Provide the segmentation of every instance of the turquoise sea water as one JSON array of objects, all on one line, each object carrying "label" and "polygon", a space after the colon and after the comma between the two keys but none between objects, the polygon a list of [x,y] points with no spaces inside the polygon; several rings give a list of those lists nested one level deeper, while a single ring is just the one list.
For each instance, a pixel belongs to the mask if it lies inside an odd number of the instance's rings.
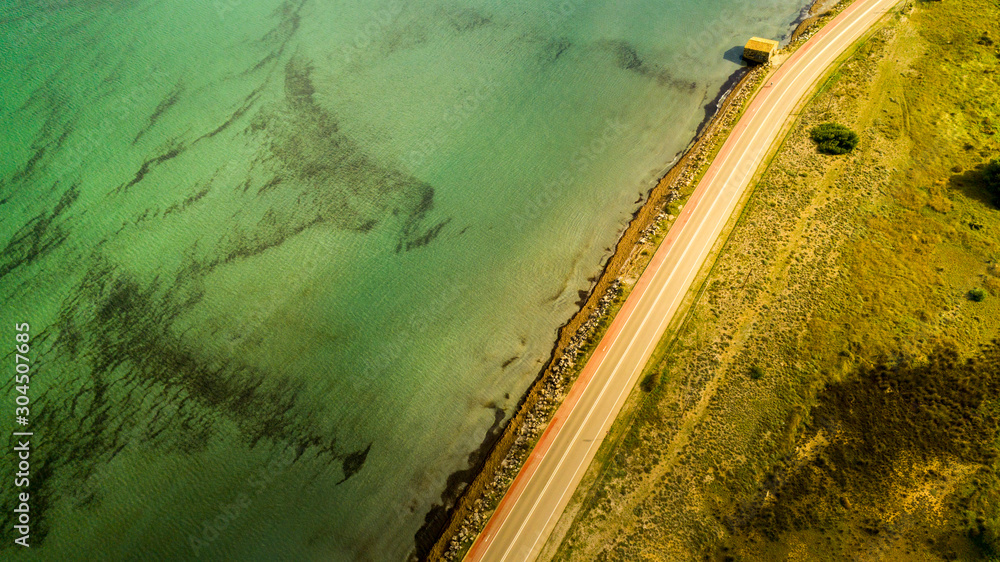
[{"label": "turquoise sea water", "polygon": [[[174,1],[52,0],[4,4],[0,17],[0,245],[0,291],[6,363],[13,370],[14,321],[31,324],[32,544],[30,555],[3,541],[0,556],[60,560],[400,560],[414,549],[414,535],[453,471],[462,470],[498,414],[508,415],[549,354],[557,327],[570,316],[643,195],[690,140],[724,81],[739,67],[734,50],[749,36],[784,37],[804,0],[623,1],[403,2],[234,0]],[[3,413],[12,410],[17,390],[5,376]],[[3,463],[0,478],[13,481],[13,462]],[[14,489],[4,488],[3,506],[12,505]],[[4,530],[13,526],[11,509],[3,510]]]}]

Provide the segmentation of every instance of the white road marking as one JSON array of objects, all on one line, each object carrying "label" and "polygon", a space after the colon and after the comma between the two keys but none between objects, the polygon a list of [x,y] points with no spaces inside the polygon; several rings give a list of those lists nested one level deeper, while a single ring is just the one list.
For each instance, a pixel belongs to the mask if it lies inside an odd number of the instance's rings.
[{"label": "white road marking", "polygon": [[[678,269],[674,268],[669,272],[667,280],[661,287],[655,298],[626,347],[594,402],[594,406],[602,400],[612,381],[618,378],[619,370],[623,362],[628,356],[637,339],[644,330],[648,321]],[[706,218],[711,215],[718,203],[724,191],[729,187],[733,176],[740,168],[738,164],[747,154],[749,148],[753,146],[762,129],[769,120],[774,112],[783,102],[790,90],[786,90],[780,93],[765,117],[763,122],[751,138],[748,148],[743,150],[739,159],[720,189],[716,193],[712,203],[705,214]],[[575,447],[566,447],[555,468],[550,474],[541,492],[536,497],[529,512],[515,534],[514,538],[500,559],[504,561],[516,544],[525,526],[532,516],[569,454]],[[799,75],[807,71],[820,60],[823,54],[837,43],[844,34],[849,32],[866,18],[871,11],[878,7],[881,2],[876,2],[842,30],[817,54],[807,61],[802,69],[798,71]],[[717,221],[713,226],[712,244],[703,245],[696,260],[699,265],[697,268],[691,268],[682,285],[687,287],[700,268],[700,265],[706,256],[706,250],[710,251],[718,234],[714,231],[720,230],[728,220],[728,216],[726,221]],[[747,180],[747,176],[756,171],[762,153],[773,144],[773,140],[764,147],[758,148],[751,161],[752,165],[745,168],[738,186],[743,187],[743,182]],[[663,316],[654,333],[659,333],[672,316],[678,301],[686,295],[687,290],[677,293],[667,308],[667,313]],[[534,550],[554,515],[563,511],[556,509],[550,513],[528,552],[529,556]],[[571,444],[577,443],[581,434],[594,411],[592,407],[571,440]],[[696,240],[708,222],[704,219],[697,227],[691,240]],[[692,246],[689,242],[675,263],[679,264],[683,262]],[[608,421],[616,411],[613,407],[601,424],[599,433],[603,433]],[[724,158],[718,169],[723,169],[734,155],[736,150],[731,150]],[[652,338],[647,344],[643,351],[642,356],[646,356],[652,346],[658,342],[660,338]],[[626,380],[631,380],[637,371],[645,367],[645,361],[632,369]],[[623,387],[614,401],[616,405],[625,393],[631,391],[631,386]],[[584,457],[589,457],[593,447],[603,441],[592,439]],[[736,195],[742,192],[742,189],[735,189],[732,193],[725,207],[732,205]],[[775,133],[775,127],[779,130],[784,125],[785,119],[776,125],[772,125],[768,131],[768,135]],[[570,411],[564,418],[568,421],[575,411],[576,406],[582,401],[582,395],[580,400],[574,403]],[[560,505],[570,487],[565,487],[555,506]],[[523,496],[519,496],[511,506],[507,513],[512,513]],[[754,114],[744,131],[750,128],[758,116],[754,107]],[[599,371],[607,357],[606,353],[600,360],[594,371]],[[780,85],[791,73],[786,71],[778,80]],[[663,270],[656,271],[649,285],[652,285]],[[668,251],[668,255],[663,264],[665,266],[670,255],[676,249],[672,247]],[[574,477],[578,474],[581,466],[585,467],[588,463],[581,463],[574,473]],[[677,237],[677,243],[686,230],[682,228]],[[740,136],[733,142],[734,146],[742,140],[742,130]],[[648,298],[647,294],[640,295],[640,301],[644,301]],[[489,544],[483,554],[484,559],[492,544]],[[685,211],[693,212],[693,207],[688,207]],[[869,26],[864,25],[860,36]],[[639,301],[634,308],[639,309]],[[502,524],[496,527],[497,531],[501,528]],[[851,43],[857,38],[852,36]],[[811,87],[815,80],[810,80]]]}]

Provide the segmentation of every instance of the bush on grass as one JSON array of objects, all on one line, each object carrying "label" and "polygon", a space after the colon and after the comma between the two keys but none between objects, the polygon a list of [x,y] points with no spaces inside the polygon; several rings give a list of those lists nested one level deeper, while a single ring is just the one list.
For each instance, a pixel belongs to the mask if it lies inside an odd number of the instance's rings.
[{"label": "bush on grass", "polygon": [[852,150],[857,146],[859,139],[858,134],[843,125],[833,123],[825,123],[813,128],[810,133],[812,140],[817,143],[817,148],[820,153],[835,155],[845,154]]},{"label": "bush on grass", "polygon": [[983,170],[983,178],[985,186],[990,194],[993,196],[998,206],[1000,206],[1000,159],[995,159],[988,163]]}]

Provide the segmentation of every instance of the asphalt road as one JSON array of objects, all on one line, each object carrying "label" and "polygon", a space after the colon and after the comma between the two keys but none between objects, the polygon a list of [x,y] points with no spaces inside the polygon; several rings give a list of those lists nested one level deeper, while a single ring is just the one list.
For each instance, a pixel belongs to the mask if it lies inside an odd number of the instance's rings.
[{"label": "asphalt road", "polygon": [[465,557],[465,561],[528,561],[537,557],[669,323],[760,164],[802,98],[813,90],[817,80],[838,57],[898,0],[857,0],[787,59],[755,97],[704,176],[616,318],[479,537]]}]

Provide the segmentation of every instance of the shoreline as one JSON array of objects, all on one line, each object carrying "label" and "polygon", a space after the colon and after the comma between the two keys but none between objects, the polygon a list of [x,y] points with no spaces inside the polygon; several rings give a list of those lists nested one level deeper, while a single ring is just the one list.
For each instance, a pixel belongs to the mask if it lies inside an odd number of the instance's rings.
[{"label": "shoreline", "polygon": [[478,448],[469,454],[469,467],[449,474],[440,502],[432,506],[425,516],[425,523],[416,533],[417,554],[414,560],[435,560],[441,557],[459,525],[491,482],[494,474],[511,449],[515,438],[526,418],[542,396],[545,383],[554,376],[553,369],[567,353],[569,345],[591,317],[610,286],[624,274],[632,261],[634,250],[642,244],[643,234],[655,223],[663,208],[679,198],[681,186],[693,179],[693,173],[702,162],[702,150],[707,139],[714,139],[714,120],[731,106],[731,101],[739,96],[753,74],[748,67],[741,67],[727,80],[713,100],[704,106],[706,115],[689,145],[675,156],[675,161],[646,194],[642,203],[632,214],[614,248],[602,265],[600,271],[590,278],[593,282],[584,303],[570,319],[557,328],[558,337],[543,367],[514,408],[514,414],[504,426],[492,425]]},{"label": "shoreline", "polygon": [[[715,97],[704,106],[705,115],[689,144],[676,154],[673,162],[647,193],[624,227],[612,251],[600,267],[600,271],[590,278],[593,283],[582,305],[573,316],[557,329],[557,338],[543,367],[517,403],[509,420],[504,424],[499,414],[478,448],[470,453],[468,467],[449,474],[440,502],[433,505],[425,516],[425,522],[415,535],[416,550],[412,560],[437,560],[443,558],[455,538],[461,538],[460,529],[469,517],[483,507],[483,499],[502,469],[509,467],[507,461],[519,436],[524,434],[525,426],[536,427],[538,403],[549,396],[546,391],[554,379],[561,378],[564,366],[572,369],[577,352],[613,300],[615,292],[634,263],[637,253],[648,241],[650,234],[664,227],[663,220],[670,204],[688,194],[684,190],[693,187],[699,171],[714,154],[715,142],[730,124],[726,118],[752,93],[772,66],[741,66],[723,83]],[[816,10],[830,0],[817,0],[801,11],[782,51],[798,41],[832,10]]]}]

